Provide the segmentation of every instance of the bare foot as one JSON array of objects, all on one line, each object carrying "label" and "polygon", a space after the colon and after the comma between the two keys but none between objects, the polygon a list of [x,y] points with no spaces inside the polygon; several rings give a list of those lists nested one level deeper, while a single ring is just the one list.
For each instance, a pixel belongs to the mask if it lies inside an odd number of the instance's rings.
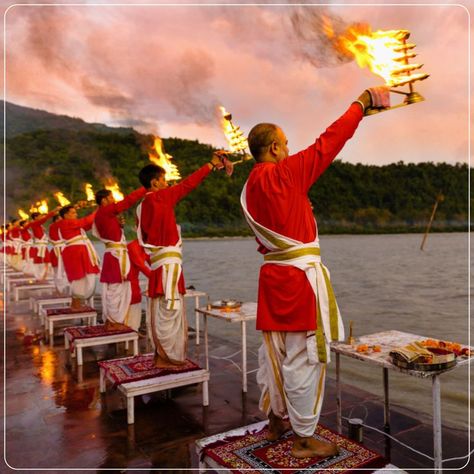
[{"label": "bare foot", "polygon": [[291,428],[290,422],[274,415],[272,411],[269,414],[269,429],[266,438],[269,441],[275,441],[281,437],[285,432],[290,430]]},{"label": "bare foot", "polygon": [[332,456],[337,455],[339,451],[337,445],[330,443],[319,441],[312,437],[301,437],[295,434],[295,440],[292,447],[291,451],[291,455],[296,458],[323,457],[323,458]]},{"label": "bare foot", "polygon": [[130,329],[129,327],[124,324],[115,322],[114,321],[106,320],[105,325],[105,329],[108,331],[115,331],[119,330]]},{"label": "bare foot", "polygon": [[83,305],[82,299],[80,298],[78,298],[72,297],[71,304],[71,308],[74,309],[80,309]]}]

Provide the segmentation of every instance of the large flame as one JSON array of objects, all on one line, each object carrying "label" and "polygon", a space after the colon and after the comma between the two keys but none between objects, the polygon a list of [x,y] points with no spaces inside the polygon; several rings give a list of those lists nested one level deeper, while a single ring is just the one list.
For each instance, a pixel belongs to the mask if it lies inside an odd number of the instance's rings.
[{"label": "large flame", "polygon": [[232,115],[226,111],[226,110],[223,106],[219,106],[222,116],[221,125],[225,136],[229,145],[230,150],[235,153],[244,151],[248,146],[247,139],[243,135],[243,133],[238,126],[234,126],[232,122]]},{"label": "large flame", "polygon": [[324,24],[324,32],[334,43],[335,47],[344,54],[354,57],[360,68],[368,67],[373,72],[383,78],[387,86],[395,87],[427,78],[429,74],[421,73],[413,73],[413,71],[420,69],[423,64],[410,64],[408,60],[417,56],[412,51],[416,45],[406,42],[411,32],[405,30],[390,30],[384,31],[380,30],[372,32],[369,25],[360,25],[349,27],[343,35],[335,36],[330,21],[326,18]]},{"label": "large flame", "polygon": [[66,198],[62,192],[56,192],[55,194],[54,192],[54,196],[57,200],[61,207],[62,206],[66,206],[72,203]]},{"label": "large flame", "polygon": [[171,162],[172,156],[164,152],[161,138],[155,136],[153,147],[149,153],[149,157],[150,161],[163,168],[166,172],[165,176],[165,180],[168,181],[178,180],[182,178],[176,165]]},{"label": "large flame", "polygon": [[21,209],[19,209],[18,212],[18,214],[22,220],[25,220],[29,219],[29,216],[26,212]]},{"label": "large flame", "polygon": [[93,191],[92,186],[90,183],[86,183],[85,186],[85,191],[87,199],[87,201],[93,201],[95,200],[95,196]]},{"label": "large flame", "polygon": [[124,200],[124,196],[120,190],[119,187],[118,183],[114,180],[113,179],[109,179],[107,184],[105,186],[106,189],[112,192],[112,194],[116,202]]}]

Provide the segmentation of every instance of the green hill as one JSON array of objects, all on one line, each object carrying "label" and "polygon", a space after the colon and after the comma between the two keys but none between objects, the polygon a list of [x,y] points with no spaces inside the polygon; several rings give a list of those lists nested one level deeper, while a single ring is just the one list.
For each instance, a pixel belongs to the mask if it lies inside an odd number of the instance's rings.
[{"label": "green hill", "polygon": [[[21,106],[6,101],[6,110],[7,137],[12,137],[37,130],[51,130],[58,129],[78,131],[98,131],[118,133],[130,133],[131,129],[127,128],[114,128],[106,126],[102,124],[94,124],[88,123],[78,118],[74,118],[63,115],[58,115],[44,111]],[[1,136],[3,140],[4,129],[3,124],[3,114],[1,114]],[[0,100],[2,111],[5,103],[5,102]]]},{"label": "green hill", "polygon": [[[70,200],[84,199],[83,184],[90,181],[96,191],[101,187],[105,176],[114,176],[118,181],[123,192],[129,192],[139,186],[137,175],[140,168],[149,163],[147,151],[152,143],[154,137],[140,134],[131,129],[113,129],[86,123],[77,119],[56,116],[44,112],[13,106],[17,117],[15,130],[28,127],[32,129],[7,136],[7,218],[14,216],[19,206],[28,209],[30,204],[39,199],[48,197],[50,206],[56,205],[52,193],[61,189]],[[437,193],[442,192],[446,198],[439,206],[434,228],[442,231],[467,229],[468,197],[468,165],[456,165],[425,163],[415,165],[400,163],[385,166],[353,165],[336,160],[309,192],[321,233],[336,232],[352,233],[371,232],[410,232],[422,230],[427,223]],[[239,198],[240,192],[252,166],[250,162],[236,167],[233,178],[214,173],[197,189],[179,204],[176,215],[185,236],[209,236],[250,234],[240,211]],[[173,157],[183,177],[210,159],[213,148],[197,141],[169,138],[163,140],[165,149]],[[48,116],[46,129],[38,129],[41,123],[35,112]],[[133,211],[128,211],[128,220],[130,229],[134,223]],[[54,129],[54,123],[61,126]]]}]

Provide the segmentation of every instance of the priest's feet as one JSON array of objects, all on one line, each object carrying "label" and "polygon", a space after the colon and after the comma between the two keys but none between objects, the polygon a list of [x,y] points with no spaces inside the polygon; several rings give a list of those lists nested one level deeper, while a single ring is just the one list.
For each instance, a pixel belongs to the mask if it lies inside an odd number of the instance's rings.
[{"label": "priest's feet", "polygon": [[154,359],[154,363],[157,368],[164,368],[162,369],[171,368],[175,368],[179,366],[185,365],[185,361],[170,361],[169,359],[165,359],[161,357],[157,354],[155,354]]},{"label": "priest's feet", "polygon": [[285,432],[290,430],[291,428],[289,421],[283,419],[278,417],[271,412],[269,415],[269,426],[268,433],[266,437],[268,441],[275,441],[281,437]]},{"label": "priest's feet", "polygon": [[337,445],[330,443],[319,441],[312,437],[302,437],[295,435],[295,440],[292,447],[291,451],[291,455],[296,458],[319,457],[328,457],[336,455],[339,451]]}]

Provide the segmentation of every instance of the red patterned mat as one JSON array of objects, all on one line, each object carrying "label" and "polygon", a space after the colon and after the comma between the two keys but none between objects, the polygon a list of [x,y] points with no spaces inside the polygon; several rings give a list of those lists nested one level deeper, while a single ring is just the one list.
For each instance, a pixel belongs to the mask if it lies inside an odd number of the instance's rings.
[{"label": "red patterned mat", "polygon": [[112,330],[106,330],[104,325],[96,325],[94,326],[78,326],[65,328],[64,331],[65,335],[67,334],[68,339],[72,342],[76,339],[81,339],[99,337],[121,334],[134,333],[135,331],[130,328],[126,329]]},{"label": "red patterned mat", "polygon": [[339,455],[327,458],[308,458],[298,459],[290,455],[293,437],[291,430],[276,442],[266,441],[267,426],[259,431],[239,436],[233,436],[216,442],[204,447],[201,453],[201,458],[206,456],[217,462],[219,466],[229,468],[233,473],[256,474],[262,472],[270,472],[274,474],[327,474],[336,472],[339,474],[349,472],[354,469],[362,469],[355,472],[364,472],[369,473],[386,465],[387,461],[380,455],[351,440],[332,431],[318,424],[317,430],[314,436],[318,440],[335,443],[339,448]]},{"label": "red patterned mat", "polygon": [[125,383],[148,379],[173,374],[201,370],[199,366],[187,358],[184,365],[173,368],[161,369],[154,366],[154,354],[146,354],[128,358],[98,362],[99,366],[112,378],[115,386]]},{"label": "red patterned mat", "polygon": [[60,308],[48,309],[46,312],[47,315],[53,315],[70,314],[81,313],[96,312],[95,309],[89,306],[82,306],[84,307],[76,308],[67,307],[65,308]]}]

